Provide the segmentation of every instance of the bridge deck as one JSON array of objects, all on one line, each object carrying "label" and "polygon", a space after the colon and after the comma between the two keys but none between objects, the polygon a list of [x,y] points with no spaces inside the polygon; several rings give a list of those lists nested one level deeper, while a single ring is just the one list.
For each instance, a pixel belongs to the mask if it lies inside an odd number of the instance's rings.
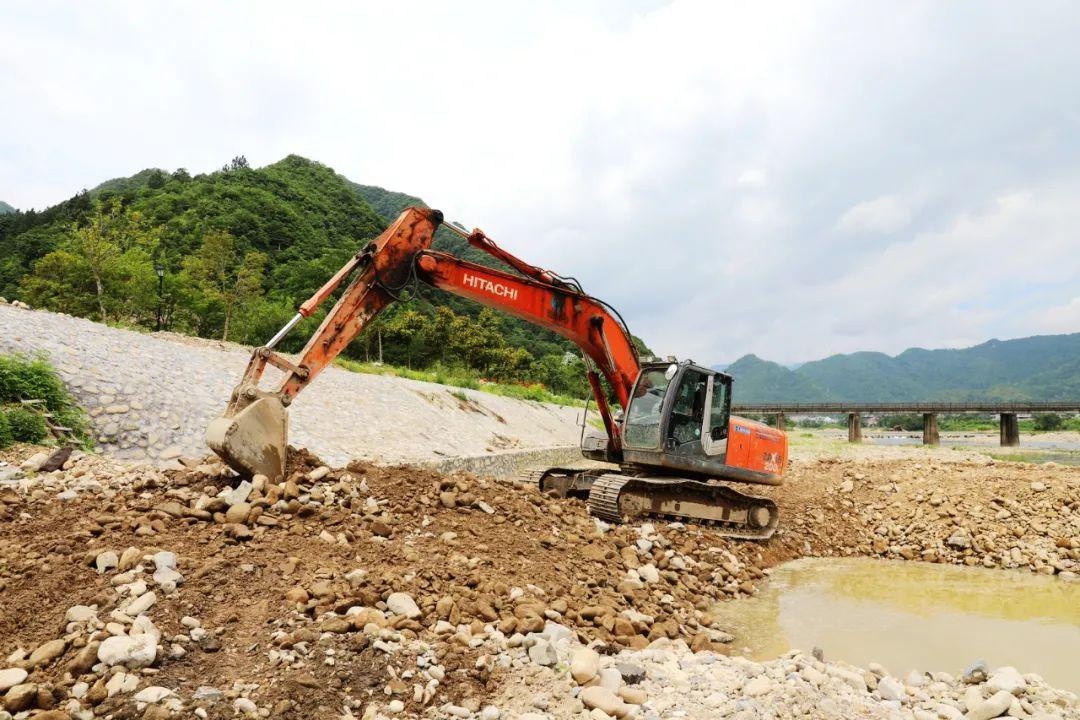
[{"label": "bridge deck", "polygon": [[872,402],[868,403],[840,402],[781,403],[733,403],[732,410],[738,413],[774,414],[778,413],[793,414],[821,412],[826,413],[900,413],[904,412],[925,413],[954,413],[977,412],[1004,413],[1059,412],[1080,411],[1080,400],[1055,402],[997,402],[989,401],[960,403],[956,402],[917,401],[913,402]]}]

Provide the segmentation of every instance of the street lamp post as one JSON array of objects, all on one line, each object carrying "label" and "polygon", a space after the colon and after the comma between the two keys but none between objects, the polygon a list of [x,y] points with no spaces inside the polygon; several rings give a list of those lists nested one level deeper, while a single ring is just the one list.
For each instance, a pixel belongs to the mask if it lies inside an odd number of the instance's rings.
[{"label": "street lamp post", "polygon": [[163,281],[165,273],[165,267],[159,263],[155,263],[154,268],[159,280],[158,287],[158,298],[156,316],[156,331],[160,331],[162,326],[162,311],[163,289]]}]

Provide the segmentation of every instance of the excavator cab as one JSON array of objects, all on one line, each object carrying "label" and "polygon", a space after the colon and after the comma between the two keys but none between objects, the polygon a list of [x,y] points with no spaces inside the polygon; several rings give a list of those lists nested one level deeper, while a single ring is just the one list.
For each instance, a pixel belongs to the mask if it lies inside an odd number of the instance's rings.
[{"label": "excavator cab", "polygon": [[786,461],[787,449],[784,434],[757,422],[731,416],[732,377],[724,373],[697,365],[690,361],[643,363],[622,423],[622,463],[641,468],[669,468],[691,477],[724,479],[761,484],[774,484]]},{"label": "excavator cab", "polygon": [[648,451],[690,456],[723,455],[729,430],[731,377],[720,372],[695,365],[690,362],[645,363],[633,390],[630,404],[624,418],[622,431],[624,448],[634,451]]}]

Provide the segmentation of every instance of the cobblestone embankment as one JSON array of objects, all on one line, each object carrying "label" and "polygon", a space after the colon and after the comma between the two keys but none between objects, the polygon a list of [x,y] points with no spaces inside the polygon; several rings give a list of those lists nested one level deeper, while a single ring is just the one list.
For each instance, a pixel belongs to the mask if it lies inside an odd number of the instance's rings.
[{"label": "cobblestone embankment", "polygon": [[[0,304],[0,353],[44,354],[91,417],[100,448],[120,459],[167,461],[182,455],[202,456],[206,451],[203,434],[207,423],[223,409],[249,358],[249,348],[162,333],[148,334],[113,328],[84,319]],[[383,463],[440,461],[501,451],[577,445],[580,429],[575,423],[580,410],[463,390],[400,378],[366,375],[330,367],[291,407],[290,443],[308,448],[337,465],[359,458]]]}]

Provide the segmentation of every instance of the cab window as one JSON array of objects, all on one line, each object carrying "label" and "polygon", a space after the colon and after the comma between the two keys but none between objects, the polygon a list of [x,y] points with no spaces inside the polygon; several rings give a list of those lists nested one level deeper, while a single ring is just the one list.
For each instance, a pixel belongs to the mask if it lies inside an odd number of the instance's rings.
[{"label": "cab window", "polygon": [[710,438],[714,440],[721,440],[727,437],[728,430],[729,410],[730,383],[720,376],[715,376],[712,392],[709,426]]},{"label": "cab window", "polygon": [[700,439],[706,409],[705,404],[708,375],[689,368],[683,375],[673,402],[669,436],[670,444],[677,447]]},{"label": "cab window", "polygon": [[647,448],[657,448],[660,444],[660,431],[662,406],[670,383],[664,368],[644,371],[635,386],[624,424],[624,444],[630,447]]}]

